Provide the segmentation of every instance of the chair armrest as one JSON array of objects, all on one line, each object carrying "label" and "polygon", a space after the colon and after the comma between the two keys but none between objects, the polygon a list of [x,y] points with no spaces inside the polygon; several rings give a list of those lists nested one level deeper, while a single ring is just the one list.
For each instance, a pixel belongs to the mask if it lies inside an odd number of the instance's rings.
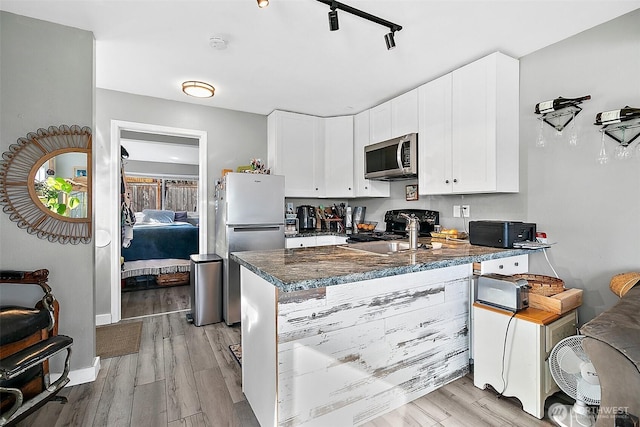
[{"label": "chair armrest", "polygon": [[52,288],[47,284],[49,271],[46,268],[33,271],[5,270],[0,270],[0,283],[13,284],[36,284],[40,286],[44,294],[43,298],[36,304],[36,308],[44,308],[48,310],[50,314],[51,321],[49,329],[54,335],[57,335],[57,328],[59,304],[52,293]]},{"label": "chair armrest", "polygon": [[26,271],[6,270],[0,270],[0,283],[27,284],[36,284],[40,286],[45,294],[50,294],[52,290],[48,284],[47,285],[49,271],[46,268],[30,272]]}]

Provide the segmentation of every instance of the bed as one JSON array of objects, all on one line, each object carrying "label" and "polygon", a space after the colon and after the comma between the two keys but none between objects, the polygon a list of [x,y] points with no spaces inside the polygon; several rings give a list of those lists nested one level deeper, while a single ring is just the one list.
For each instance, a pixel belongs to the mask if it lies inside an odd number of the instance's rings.
[{"label": "bed", "polygon": [[172,258],[177,259],[189,259],[191,254],[198,254],[198,240],[199,228],[191,223],[184,221],[174,221],[174,217],[182,219],[172,211],[145,211],[141,217],[142,221],[137,220],[133,228],[133,238],[128,248],[122,248],[122,255],[125,261]]}]

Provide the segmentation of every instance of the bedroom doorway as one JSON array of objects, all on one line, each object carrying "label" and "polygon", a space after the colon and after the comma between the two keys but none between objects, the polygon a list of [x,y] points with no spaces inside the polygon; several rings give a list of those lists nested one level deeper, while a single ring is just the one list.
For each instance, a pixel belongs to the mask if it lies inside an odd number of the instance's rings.
[{"label": "bedroom doorway", "polygon": [[[125,145],[127,152],[141,150],[149,158],[153,158],[152,162],[162,163],[163,150],[173,144],[180,144],[181,152],[195,151],[196,172],[180,170],[175,165],[166,165],[162,167],[163,173],[157,171],[149,173],[148,165],[137,165],[138,170],[130,175],[139,181],[156,180],[150,184],[158,186],[157,194],[180,193],[184,195],[190,192],[181,187],[188,186],[190,181],[197,181],[197,197],[187,197],[187,201],[197,199],[196,206],[186,208],[182,211],[175,210],[175,201],[153,201],[153,206],[149,206],[150,215],[160,215],[160,219],[156,218],[148,218],[150,227],[164,221],[161,216],[173,211],[172,225],[189,226],[188,222],[196,226],[195,230],[188,230],[190,242],[197,239],[190,247],[179,249],[186,253],[206,253],[207,249],[207,134],[203,131],[167,127],[140,123],[112,121],[111,132],[113,166],[114,188],[112,200],[120,201],[120,166],[121,148]],[[112,245],[111,320],[113,324],[122,319],[183,310],[188,309],[189,297],[189,286],[173,286],[175,280],[184,280],[185,263],[188,271],[188,259],[177,262],[161,263],[164,282],[156,281],[157,275],[139,273],[157,273],[153,268],[158,266],[141,266],[139,271],[123,273],[120,261],[128,249],[122,248],[122,230],[120,226],[120,203],[117,203],[112,212],[112,235],[119,236]],[[134,292],[122,293],[124,276],[136,272],[136,276],[127,277],[129,284],[151,285],[151,289],[138,289]],[[148,256],[186,258],[181,252],[167,254],[152,254]],[[141,139],[140,148],[133,148],[132,138]],[[161,244],[162,247],[172,249],[174,245]],[[139,179],[142,175],[148,175],[152,178]],[[166,233],[173,233],[175,227],[166,227],[171,229]],[[181,217],[175,222],[178,213]],[[173,160],[174,164],[182,160]],[[143,283],[148,280],[154,283]],[[133,283],[131,277],[136,277]]]}]

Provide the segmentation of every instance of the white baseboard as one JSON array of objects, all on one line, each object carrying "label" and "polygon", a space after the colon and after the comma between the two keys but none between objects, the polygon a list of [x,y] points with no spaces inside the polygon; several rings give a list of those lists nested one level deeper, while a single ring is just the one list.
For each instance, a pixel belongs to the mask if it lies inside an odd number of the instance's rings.
[{"label": "white baseboard", "polygon": [[[90,367],[73,370],[69,372],[69,376],[70,382],[64,387],[68,387],[81,384],[95,381],[98,375],[100,368],[100,357],[95,357],[92,366]],[[59,373],[50,373],[50,379],[52,383],[62,375]]]},{"label": "white baseboard", "polygon": [[95,317],[96,326],[106,325],[112,323],[111,318],[111,314],[100,314]]}]

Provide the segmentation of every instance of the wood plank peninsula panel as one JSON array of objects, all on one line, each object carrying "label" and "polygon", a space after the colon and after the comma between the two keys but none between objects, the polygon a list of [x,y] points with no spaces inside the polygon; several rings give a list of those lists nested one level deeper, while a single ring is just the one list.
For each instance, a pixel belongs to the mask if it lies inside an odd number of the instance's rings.
[{"label": "wood plank peninsula panel", "polygon": [[463,376],[468,372],[469,352],[468,320],[469,288],[472,264],[465,264],[442,268],[291,292],[284,292],[245,267],[242,268],[242,308],[243,390],[262,426],[329,426],[358,425],[407,403],[447,383]]}]

